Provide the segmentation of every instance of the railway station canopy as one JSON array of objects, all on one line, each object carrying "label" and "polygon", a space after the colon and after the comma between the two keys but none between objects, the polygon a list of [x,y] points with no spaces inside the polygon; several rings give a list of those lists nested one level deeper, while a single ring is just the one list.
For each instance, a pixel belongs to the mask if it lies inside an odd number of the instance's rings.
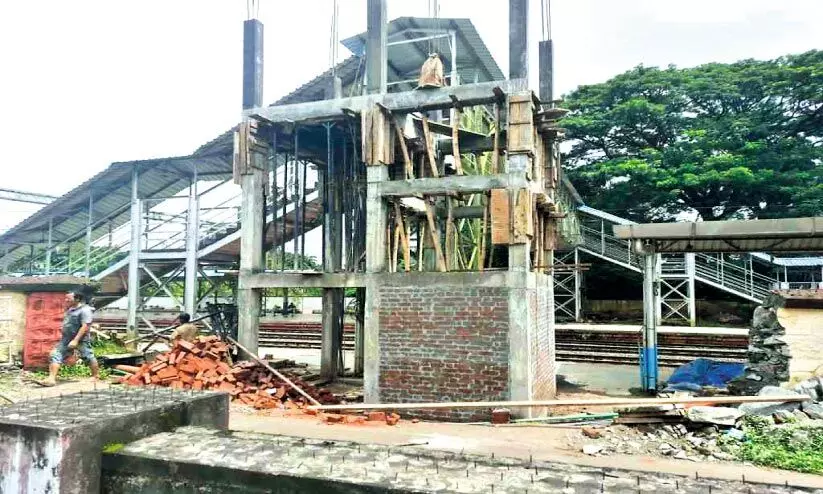
[{"label": "railway station canopy", "polygon": [[663,223],[614,225],[614,233],[617,238],[633,241],[638,249],[644,251],[652,249],[656,252],[776,252],[812,252],[823,251],[823,217],[697,222]]}]

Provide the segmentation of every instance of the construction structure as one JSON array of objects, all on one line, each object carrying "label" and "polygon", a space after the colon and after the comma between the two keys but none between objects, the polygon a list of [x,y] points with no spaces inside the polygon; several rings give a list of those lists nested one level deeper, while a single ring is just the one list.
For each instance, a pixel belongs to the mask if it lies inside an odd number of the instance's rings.
[{"label": "construction structure", "polygon": [[[672,321],[695,325],[695,284],[705,284],[757,303],[772,289],[818,285],[823,257],[780,258],[758,253],[640,253],[611,229],[632,222],[587,206],[562,173],[557,145],[562,136],[552,85],[552,43],[548,29],[538,47],[539,94],[527,88],[529,57],[527,0],[510,0],[509,69],[507,80],[469,20],[407,17],[387,22],[384,1],[368,2],[368,31],[341,42],[354,54],[270,106],[262,106],[263,25],[255,18],[244,23],[244,122],[185,156],[116,163],[58,199],[6,190],[2,198],[44,203],[43,209],[0,236],[0,272],[16,275],[78,274],[100,284],[95,307],[128,298],[127,328],[132,334],[153,323],[142,314],[153,294],[167,294],[180,309],[196,315],[208,298],[219,293],[235,296],[240,310],[240,340],[246,348],[257,349],[261,297],[275,288],[319,288],[323,290],[322,374],[332,380],[342,372],[344,292],[355,293],[355,374],[364,375],[367,399],[473,399],[467,385],[484,398],[527,399],[552,395],[554,378],[553,318],[581,320],[581,265],[593,257],[645,276],[647,329]],[[442,62],[441,79],[421,82],[419,73],[434,51]],[[423,387],[435,377],[444,381]]]}]

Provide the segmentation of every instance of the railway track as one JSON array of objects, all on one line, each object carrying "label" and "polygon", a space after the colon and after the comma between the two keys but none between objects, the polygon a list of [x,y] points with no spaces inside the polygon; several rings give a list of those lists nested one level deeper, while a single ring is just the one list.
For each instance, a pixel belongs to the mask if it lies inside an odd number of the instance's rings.
[{"label": "railway track", "polygon": [[[615,333],[606,331],[558,330],[555,335],[556,347],[556,357],[557,361],[627,364],[638,364],[640,351],[640,333]],[[670,334],[659,334],[658,350],[659,362],[661,366],[678,366],[700,357],[723,361],[742,362],[746,361],[747,338],[739,335],[707,334]],[[284,321],[267,321],[260,324],[259,347],[282,348],[321,349],[321,324],[317,322],[294,322]],[[125,331],[125,320],[101,318],[97,320],[105,330]],[[345,325],[343,337],[343,350],[354,350],[354,325]],[[158,328],[171,325],[172,320],[158,319],[151,322]],[[142,333],[148,333],[152,330],[144,324],[138,329]]]}]

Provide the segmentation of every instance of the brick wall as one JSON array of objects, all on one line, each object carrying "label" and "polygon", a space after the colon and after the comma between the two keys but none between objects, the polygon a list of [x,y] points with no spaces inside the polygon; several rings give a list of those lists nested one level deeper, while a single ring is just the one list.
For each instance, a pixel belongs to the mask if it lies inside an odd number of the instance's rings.
[{"label": "brick wall", "polygon": [[[439,284],[435,286],[400,287],[382,286],[379,293],[380,402],[492,401],[508,399],[508,365],[509,355],[508,332],[508,289],[500,287],[489,288]],[[489,420],[489,410],[445,410],[417,410],[403,415],[446,420]]]}]

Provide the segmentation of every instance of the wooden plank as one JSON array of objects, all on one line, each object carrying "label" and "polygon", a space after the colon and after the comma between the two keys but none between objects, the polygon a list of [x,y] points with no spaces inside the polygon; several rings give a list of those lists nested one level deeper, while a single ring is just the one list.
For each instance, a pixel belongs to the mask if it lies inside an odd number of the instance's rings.
[{"label": "wooden plank", "polygon": [[535,131],[533,121],[534,104],[530,94],[514,94],[509,96],[508,103],[509,112],[507,126],[507,153],[528,152],[534,152],[534,139]]},{"label": "wooden plank", "polygon": [[532,198],[529,189],[520,189],[513,194],[514,200],[514,204],[513,208],[511,238],[510,243],[515,244],[520,244],[528,242],[534,235],[534,229],[532,213]]},{"label": "wooden plank", "polygon": [[424,115],[422,119],[423,124],[423,128],[425,148],[426,154],[429,164],[432,177],[437,178],[439,175],[435,158],[433,150],[433,145],[431,133],[429,129],[428,122],[428,118]]},{"label": "wooden plank", "polygon": [[491,218],[491,240],[492,244],[501,245],[508,245],[511,237],[510,208],[510,202],[509,191],[505,189],[492,189],[490,196],[489,214]]},{"label": "wooden plank", "polygon": [[459,125],[461,112],[459,107],[455,107],[453,111],[454,121],[452,127],[453,130],[452,135],[452,150],[455,167],[458,175],[464,175],[464,172],[460,155],[459,142]]},{"label": "wooden plank", "polygon": [[424,201],[426,209],[426,214],[430,236],[436,255],[436,259],[438,270],[445,273],[447,270],[440,242],[440,236],[436,226],[434,215],[434,209],[429,198],[424,198]]},{"label": "wooden plank", "polygon": [[652,406],[674,404],[710,405],[773,402],[796,402],[809,401],[809,395],[787,395],[777,396],[733,396],[690,397],[635,399],[616,398],[596,399],[572,399],[528,401],[495,401],[473,402],[439,402],[417,403],[371,404],[332,405],[309,406],[308,409],[325,410],[359,410],[446,409],[489,408],[530,407],[587,406]]}]

